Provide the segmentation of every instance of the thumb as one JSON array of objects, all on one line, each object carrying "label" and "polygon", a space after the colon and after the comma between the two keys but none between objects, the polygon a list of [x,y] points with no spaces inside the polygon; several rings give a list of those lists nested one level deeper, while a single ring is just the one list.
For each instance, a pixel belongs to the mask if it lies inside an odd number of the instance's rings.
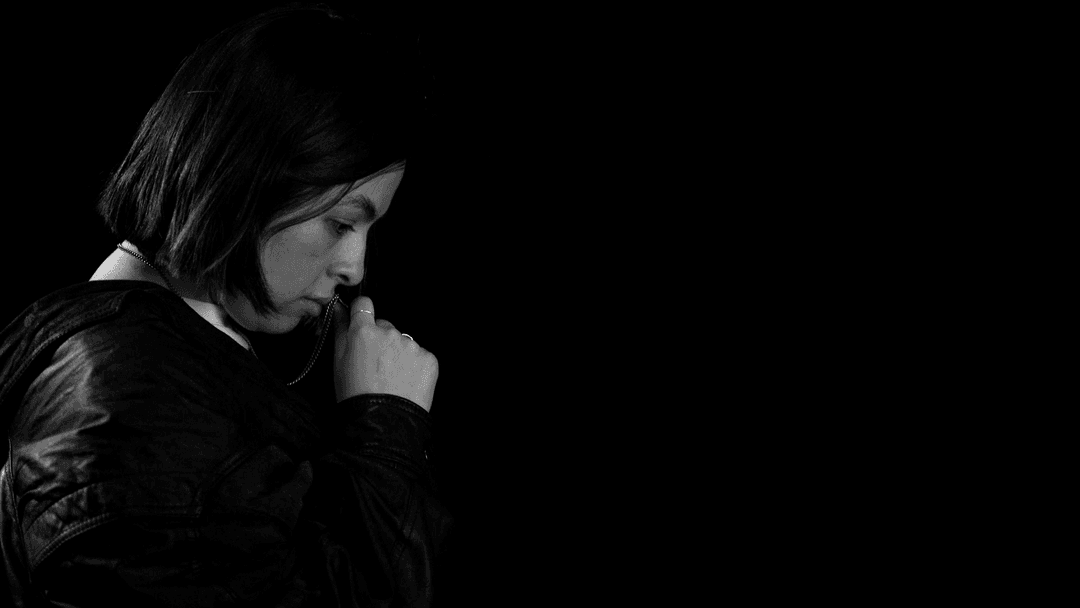
[{"label": "thumb", "polygon": [[373,305],[369,297],[359,297],[353,300],[352,304],[347,304],[339,296],[336,301],[337,303],[333,308],[333,323],[335,334],[341,334],[347,331],[352,324],[358,322],[355,313],[362,308],[366,310],[373,310]]},{"label": "thumb", "polygon": [[349,310],[348,305],[338,297],[331,311],[333,322],[333,326],[336,334],[340,334],[349,328]]},{"label": "thumb", "polygon": [[351,317],[351,311],[357,309],[360,298],[354,301],[351,308],[342,300],[338,298],[332,312],[335,349],[335,355],[338,360],[346,355],[348,343],[347,333],[352,322]]}]

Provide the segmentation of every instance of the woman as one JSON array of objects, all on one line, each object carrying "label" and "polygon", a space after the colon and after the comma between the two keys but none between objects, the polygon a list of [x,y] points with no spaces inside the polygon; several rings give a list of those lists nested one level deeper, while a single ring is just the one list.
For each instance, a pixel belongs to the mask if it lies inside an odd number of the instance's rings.
[{"label": "woman", "polygon": [[[16,606],[307,606],[430,605],[432,562],[451,520],[435,496],[426,451],[438,367],[436,358],[386,320],[376,320],[372,299],[358,296],[347,306],[333,290],[360,285],[369,229],[388,209],[404,174],[414,98],[399,62],[378,39],[327,8],[274,9],[235,26],[208,41],[186,60],[144,120],[129,152],[107,186],[97,209],[120,243],[87,283],[69,286],[39,300],[0,332],[0,411],[7,428],[9,451],[0,474],[0,548],[5,566],[5,590]],[[303,324],[332,337],[335,402],[310,403],[260,361],[249,339],[256,334],[284,334]]]}]

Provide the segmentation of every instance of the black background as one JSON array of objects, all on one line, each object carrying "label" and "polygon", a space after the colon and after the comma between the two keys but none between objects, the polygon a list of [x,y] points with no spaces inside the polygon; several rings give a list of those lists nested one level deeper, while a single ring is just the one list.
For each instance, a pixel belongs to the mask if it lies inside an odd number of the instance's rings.
[{"label": "black background", "polygon": [[[640,282],[649,272],[630,251],[612,246],[621,219],[645,220],[599,175],[619,148],[640,146],[641,132],[625,143],[608,139],[620,118],[604,91],[625,62],[602,29],[579,29],[566,14],[524,9],[511,12],[421,8],[414,4],[375,5],[342,2],[329,4],[381,28],[416,38],[432,79],[431,114],[426,147],[413,159],[389,214],[377,228],[367,280],[378,318],[388,319],[439,358],[440,376],[432,412],[438,435],[436,458],[441,495],[457,522],[437,568],[439,605],[514,605],[516,599],[576,595],[588,588],[605,596],[608,585],[598,581],[618,513],[603,510],[595,499],[611,489],[616,455],[602,444],[616,416],[610,404],[617,381],[603,374],[612,350],[600,325],[625,308],[608,305],[605,295],[631,289],[614,276],[623,267]],[[135,9],[99,4],[70,9],[21,7],[6,20],[11,48],[7,92],[9,182],[1,254],[8,275],[0,318],[10,319],[35,300],[59,288],[87,280],[116,245],[92,210],[100,190],[127,150],[141,120],[182,61],[202,40],[276,2],[147,2]],[[645,188],[652,214],[662,183]],[[637,250],[648,250],[648,231],[639,231]],[[648,298],[631,299],[630,308],[649,307]]]}]

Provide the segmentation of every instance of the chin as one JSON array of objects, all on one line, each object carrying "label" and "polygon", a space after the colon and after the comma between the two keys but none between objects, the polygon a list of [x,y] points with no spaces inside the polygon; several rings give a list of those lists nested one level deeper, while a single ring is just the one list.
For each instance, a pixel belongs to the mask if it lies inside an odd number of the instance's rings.
[{"label": "chin", "polygon": [[240,316],[234,316],[233,318],[245,331],[269,334],[283,334],[288,333],[295,329],[301,322],[300,316],[284,315],[261,316],[253,314],[253,312],[248,310],[251,314]]},{"label": "chin", "polygon": [[276,316],[271,319],[262,319],[258,325],[258,331],[273,334],[283,334],[291,332],[306,321],[299,316]]},{"label": "chin", "polygon": [[312,315],[308,312],[298,311],[293,307],[287,304],[281,308],[281,314],[260,315],[256,313],[249,303],[244,302],[229,308],[230,316],[242,327],[248,331],[269,334],[287,334],[301,326],[316,326],[320,317]]}]

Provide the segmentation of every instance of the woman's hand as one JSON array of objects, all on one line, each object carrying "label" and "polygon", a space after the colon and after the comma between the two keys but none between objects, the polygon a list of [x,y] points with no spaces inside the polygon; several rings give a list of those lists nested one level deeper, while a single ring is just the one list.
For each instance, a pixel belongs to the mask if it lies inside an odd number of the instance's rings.
[{"label": "woman's hand", "polygon": [[438,374],[438,364],[435,356],[422,348],[413,340],[406,338],[387,320],[375,320],[372,299],[361,295],[351,304],[351,313],[340,306],[334,307],[335,333],[335,388],[338,401],[361,394],[380,393],[392,394],[411,400],[426,411],[430,410]]}]

